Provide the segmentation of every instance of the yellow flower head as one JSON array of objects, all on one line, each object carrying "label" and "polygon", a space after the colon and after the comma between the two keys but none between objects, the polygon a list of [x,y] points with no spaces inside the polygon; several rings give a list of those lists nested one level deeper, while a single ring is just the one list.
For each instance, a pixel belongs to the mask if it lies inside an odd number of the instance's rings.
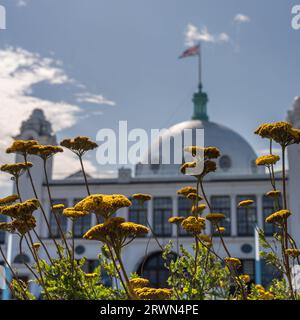
[{"label": "yellow flower head", "polygon": [[259,166],[267,166],[275,165],[280,159],[281,158],[277,155],[269,154],[270,155],[265,155],[261,156],[256,159],[256,165]]},{"label": "yellow flower head", "polygon": [[98,274],[94,272],[95,273],[85,273],[85,277],[88,279],[94,279],[98,277]]},{"label": "yellow flower head", "polygon": [[56,154],[59,153],[63,152],[63,150],[62,148],[58,146],[48,145],[35,145],[30,148],[29,147],[28,153],[34,155],[41,157],[44,160],[46,160],[50,158]]},{"label": "yellow flower head", "polygon": [[204,204],[200,204],[198,205],[193,205],[191,210],[194,215],[200,214],[204,212],[203,211],[208,207]]},{"label": "yellow flower head", "polygon": [[241,201],[238,203],[238,207],[247,207],[253,204],[254,202],[255,201],[248,199],[250,200],[245,200]]},{"label": "yellow flower head", "polygon": [[28,154],[28,150],[34,145],[36,145],[39,143],[35,140],[17,140],[12,143],[12,144],[6,151],[6,153],[19,153],[23,155],[27,155]]},{"label": "yellow flower head", "polygon": [[18,177],[22,175],[26,170],[32,167],[32,163],[30,162],[26,162],[28,163],[24,163],[6,164],[1,166],[0,169],[2,171],[10,174],[14,176],[14,177]]},{"label": "yellow flower head", "polygon": [[185,218],[186,217],[178,216],[175,216],[171,217],[168,219],[169,223],[173,224],[177,224],[177,225],[181,224],[181,223]]},{"label": "yellow flower head", "polygon": [[11,222],[7,223],[8,222],[0,222],[0,231],[4,231],[12,233],[15,232],[15,229]]},{"label": "yellow flower head", "polygon": [[182,174],[186,174],[186,170],[191,168],[195,168],[197,163],[194,161],[192,162],[187,162],[181,165],[180,170]]},{"label": "yellow flower head", "polygon": [[189,193],[186,197],[190,200],[195,201],[199,201],[203,200],[203,197],[202,197],[196,193]]},{"label": "yellow flower head", "polygon": [[12,222],[13,228],[15,228],[21,235],[25,235],[28,232],[36,227],[36,220],[34,216],[27,216],[21,219],[14,219]]},{"label": "yellow flower head", "polygon": [[200,234],[203,229],[205,229],[205,219],[200,217],[198,217],[190,216],[182,221],[181,225],[183,229],[194,234]]},{"label": "yellow flower head", "polygon": [[200,240],[204,242],[207,246],[211,246],[212,244],[212,238],[209,236],[205,234],[201,234],[199,237]]},{"label": "yellow flower head", "polygon": [[98,147],[97,143],[94,142],[90,140],[90,138],[82,136],[78,136],[73,139],[66,139],[61,142],[60,145],[70,150],[80,157],[84,155],[87,151],[92,150]]},{"label": "yellow flower head", "polygon": [[76,210],[73,208],[67,208],[63,210],[63,215],[69,218],[71,218],[75,219],[83,217],[89,214],[89,212],[85,211]]},{"label": "yellow flower head", "polygon": [[131,222],[124,222],[120,224],[119,227],[122,233],[127,237],[131,236],[135,236],[139,235],[146,234],[150,231],[149,230],[146,226],[139,224],[138,224]]},{"label": "yellow flower head", "polygon": [[19,196],[15,194],[14,195],[8,196],[4,198],[0,199],[0,207],[2,206],[9,205],[13,204],[15,201],[19,199]]},{"label": "yellow flower head", "polygon": [[287,249],[286,248],[285,253],[295,259],[296,258],[300,256],[300,249],[293,249],[289,248],[291,249]]},{"label": "yellow flower head", "polygon": [[221,233],[221,234],[225,233],[226,230],[225,227],[218,227],[220,228],[216,228],[215,231]]},{"label": "yellow flower head", "polygon": [[206,159],[217,159],[221,154],[219,149],[215,147],[206,147],[204,150],[204,155]]},{"label": "yellow flower head", "polygon": [[267,191],[266,196],[267,196],[271,198],[279,198],[281,195],[281,191],[279,190],[272,190],[268,192]]},{"label": "yellow flower head", "polygon": [[134,291],[134,292],[140,299],[147,300],[163,300],[170,299],[172,295],[172,290],[170,289],[158,289],[145,287],[143,288],[136,288]]},{"label": "yellow flower head", "polygon": [[197,189],[193,187],[189,186],[185,187],[184,187],[178,190],[177,189],[177,194],[180,195],[186,196],[191,193],[197,193]]},{"label": "yellow flower head", "polygon": [[34,199],[29,199],[31,200],[27,200],[24,202],[3,207],[0,208],[0,213],[9,217],[17,219],[21,219],[32,215],[34,211],[38,209],[40,205],[38,200]]},{"label": "yellow flower head", "polygon": [[85,211],[99,215],[103,217],[107,218],[114,214],[118,209],[131,206],[131,202],[128,198],[123,195],[117,194],[109,195],[97,194],[95,195],[91,195],[87,197],[74,206],[74,210]]},{"label": "yellow flower head", "polygon": [[132,197],[133,199],[137,200],[143,204],[143,203],[152,199],[152,196],[148,194],[136,193],[138,194],[133,194]]},{"label": "yellow flower head", "polygon": [[140,288],[147,287],[149,284],[149,280],[144,278],[138,277],[136,278],[130,279],[130,281],[129,282],[132,288]]},{"label": "yellow flower head", "polygon": [[33,245],[33,249],[37,251],[40,249],[41,245],[41,243],[34,243]]},{"label": "yellow flower head", "polygon": [[65,205],[63,204],[56,204],[52,206],[52,209],[55,211],[62,211],[65,207]]},{"label": "yellow flower head", "polygon": [[245,274],[238,276],[238,279],[244,283],[246,283],[246,284],[250,282],[251,280],[250,276],[248,274]]},{"label": "yellow flower head", "polygon": [[292,213],[288,210],[280,210],[278,211],[273,213],[267,217],[265,221],[268,223],[278,223],[280,224],[284,222],[291,214]]},{"label": "yellow flower head", "polygon": [[238,258],[230,257],[226,257],[224,260],[227,265],[239,268],[241,266],[241,262]]},{"label": "yellow flower head", "polygon": [[211,213],[207,215],[206,214],[206,219],[211,222],[213,223],[217,223],[224,219],[225,219],[226,216],[224,214],[220,213]]}]

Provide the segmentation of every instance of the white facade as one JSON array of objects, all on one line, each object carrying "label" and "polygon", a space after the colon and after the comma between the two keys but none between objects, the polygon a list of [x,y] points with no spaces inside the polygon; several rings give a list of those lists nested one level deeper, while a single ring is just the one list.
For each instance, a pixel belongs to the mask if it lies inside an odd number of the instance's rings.
[{"label": "white facade", "polygon": [[[241,220],[242,213],[238,213],[237,204],[241,196],[254,197],[256,205],[253,215],[256,214],[258,227],[264,228],[264,217],[263,210],[268,216],[264,195],[271,189],[268,175],[259,170],[253,169],[253,161],[256,157],[255,153],[248,143],[235,132],[224,127],[210,122],[193,120],[186,122],[189,127],[194,123],[198,126],[209,127],[208,138],[210,145],[214,144],[222,150],[223,145],[235,154],[227,154],[234,158],[236,153],[242,164],[229,162],[233,168],[231,174],[227,164],[223,170],[210,174],[205,184],[206,193],[209,199],[213,198],[218,202],[229,212],[230,225],[226,239],[231,254],[245,261],[245,268],[248,273],[254,272],[254,260],[255,256],[254,239],[251,222],[250,232],[245,231],[250,225],[245,226]],[[135,193],[145,193],[153,195],[153,200],[148,202],[147,215],[149,222],[157,233],[160,244],[165,245],[170,239],[176,245],[176,226],[171,226],[171,233],[167,232],[162,237],[159,233],[164,227],[154,221],[156,215],[154,207],[156,203],[168,203],[168,208],[156,209],[164,211],[166,221],[169,214],[178,215],[182,214],[176,192],[179,188],[194,184],[193,178],[176,174],[179,168],[174,166],[171,172],[160,172],[156,170],[151,174],[151,167],[143,168],[137,164],[137,175],[132,175],[128,169],[120,169],[118,178],[112,179],[89,179],[90,193],[102,193],[109,194],[120,193],[129,197]],[[300,225],[300,200],[298,187],[300,179],[300,145],[291,147],[288,155],[290,172],[288,182],[290,207],[293,214],[290,220],[291,233],[300,245],[300,233],[298,229]],[[64,201],[68,207],[74,206],[74,202],[86,197],[86,189],[82,177],[80,173],[63,180],[51,180],[50,184],[53,199],[60,203]],[[17,138],[24,139],[35,139],[44,144],[56,144],[56,138],[51,132],[51,126],[40,111],[36,110],[28,121],[23,123],[20,134]],[[138,238],[124,250],[124,260],[126,269],[130,272],[137,272],[145,258],[145,249],[148,238]],[[41,164],[36,158],[29,161],[34,162],[33,173],[37,193],[50,219],[50,205],[44,180],[44,176]],[[79,238],[75,239],[76,253],[76,259],[84,256],[89,260],[96,260],[100,250],[100,244]],[[39,217],[36,231],[47,245],[51,256],[56,256],[55,247],[49,237],[46,225],[41,216],[41,212],[37,212],[35,217]],[[21,178],[21,191],[23,200],[34,197],[27,174]],[[289,116],[295,126],[300,127],[300,103],[297,99]],[[160,250],[156,242],[152,239],[147,254],[148,258]],[[15,235],[13,251],[13,262],[19,254],[19,242]],[[118,215],[130,220],[130,208],[118,210]],[[225,255],[217,237],[213,240],[215,249],[220,255]],[[190,248],[192,239],[183,235],[179,242]],[[24,276],[28,275],[27,270],[16,262],[14,265],[19,268],[19,273]],[[96,224],[95,218],[91,217],[88,225],[83,226],[84,231]],[[52,162],[48,163],[49,176],[52,176]],[[32,258],[24,245],[24,252],[32,262]],[[245,158],[249,160],[248,166],[245,167]],[[69,221],[66,232],[71,228]],[[229,136],[223,135],[229,130]],[[238,155],[244,150],[246,154]],[[1,245],[5,251],[5,243]],[[47,259],[46,255],[42,257]]]}]

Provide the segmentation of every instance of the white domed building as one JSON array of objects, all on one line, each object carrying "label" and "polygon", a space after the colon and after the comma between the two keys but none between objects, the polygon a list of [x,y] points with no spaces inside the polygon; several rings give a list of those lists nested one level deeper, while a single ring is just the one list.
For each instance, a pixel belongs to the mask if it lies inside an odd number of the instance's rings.
[{"label": "white domed building", "polygon": [[[151,147],[145,157],[149,159],[152,153],[158,154],[164,141],[182,137],[185,129],[204,129],[205,145],[218,147],[222,154],[218,161],[218,171],[207,176],[205,187],[207,196],[215,212],[221,212],[226,215],[224,236],[232,255],[241,259],[243,271],[255,279],[255,255],[254,228],[255,224],[264,229],[268,237],[273,234],[273,227],[264,223],[265,217],[273,211],[273,202],[264,195],[270,188],[269,177],[261,168],[257,168],[254,163],[257,155],[248,142],[239,134],[226,126],[210,121],[207,114],[207,96],[200,87],[193,97],[194,111],[192,119],[174,125],[155,143]],[[159,241],[163,246],[171,240],[176,243],[177,228],[167,222],[172,215],[189,215],[190,202],[176,194],[177,189],[194,184],[193,177],[182,175],[179,170],[180,164],[162,164],[159,157],[156,164],[137,164],[133,173],[130,169],[120,168],[117,178],[98,179],[88,176],[91,193],[124,194],[129,197],[135,193],[148,193],[154,197],[145,208],[140,208],[136,202],[129,208],[119,210],[118,215],[135,222],[145,224],[147,217]],[[152,238],[146,253],[145,250],[149,237],[139,237],[129,246],[125,248],[124,255],[125,266],[128,271],[141,273],[143,263],[143,276],[148,277],[154,286],[163,286],[168,275],[161,257],[161,249]],[[81,171],[65,179],[51,179],[50,184],[53,200],[57,203],[62,203],[70,207],[87,195]],[[92,270],[97,263],[97,255],[100,251],[99,243],[82,240],[83,233],[96,224],[95,217],[88,216],[75,223],[75,250],[76,258],[88,257],[87,270]],[[51,126],[40,110],[35,110],[29,120],[22,123],[21,132],[17,138],[26,139],[34,138],[44,144],[57,142],[52,132]],[[59,233],[55,221],[50,213],[50,205],[41,166],[38,159],[33,158],[33,174],[36,180],[37,193],[47,211],[53,235],[59,237]],[[289,155],[290,165],[293,176],[287,183],[297,189],[300,180],[299,171],[300,156],[299,146],[295,146]],[[18,240],[13,243],[13,258],[14,264],[25,278],[29,276],[27,271],[20,263],[21,259],[33,260],[30,254],[24,247],[24,257],[19,257]],[[42,219],[38,221],[37,230],[40,236],[47,244],[52,256],[55,256],[55,248]],[[288,117],[295,125],[300,128],[300,99],[297,99]],[[295,211],[293,220],[300,226],[299,197],[291,192],[290,197],[292,201],[291,206]],[[26,190],[23,198],[33,197],[32,191],[29,187],[28,176],[21,178],[21,190]],[[262,269],[262,280],[265,285],[273,276],[273,271],[263,264]],[[255,203],[246,214],[245,209],[236,206],[243,199],[253,199]],[[189,249],[192,239],[189,235],[181,231],[179,235],[179,242]],[[219,255],[226,256],[217,236],[214,241]],[[63,216],[61,222],[65,232],[70,231],[71,225]],[[5,251],[7,239],[1,234],[0,240]],[[49,162],[48,171],[52,175],[52,163]]]}]

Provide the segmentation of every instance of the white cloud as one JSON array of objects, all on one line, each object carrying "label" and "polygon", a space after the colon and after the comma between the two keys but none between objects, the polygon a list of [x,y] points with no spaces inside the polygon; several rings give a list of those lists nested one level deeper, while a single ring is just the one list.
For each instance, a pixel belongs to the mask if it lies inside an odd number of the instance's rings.
[{"label": "white cloud", "polygon": [[28,2],[24,0],[18,0],[16,4],[18,8],[19,7],[26,7],[28,4]]},{"label": "white cloud", "polygon": [[[63,101],[56,102],[36,97],[32,95],[33,87],[38,84],[43,83],[51,85],[63,85],[70,84],[79,89],[76,85],[76,81],[68,77],[63,68],[62,63],[53,59],[45,58],[20,48],[8,48],[0,50],[0,96],[1,106],[0,129],[0,165],[14,160],[13,156],[7,155],[4,151],[12,141],[12,137],[19,133],[19,129],[22,121],[26,120],[35,108],[39,108],[44,110],[46,117],[53,125],[54,132],[68,128],[75,124],[83,113],[80,106]],[[64,154],[63,156],[66,161],[59,161],[56,165],[58,172],[55,173],[56,177],[61,173],[66,173],[70,174],[77,170],[77,166],[70,156]],[[0,174],[0,186],[6,188],[9,184],[9,177],[4,174]],[[96,170],[91,161],[86,160],[87,171],[92,173]],[[94,97],[94,102],[105,101],[99,96],[95,96],[85,93],[84,96],[90,99]]]},{"label": "white cloud", "polygon": [[242,14],[237,14],[234,18],[234,22],[237,23],[247,23],[251,21],[250,17],[246,15]]},{"label": "white cloud", "polygon": [[77,100],[77,102],[82,103],[87,103],[101,105],[108,105],[115,106],[116,104],[115,102],[107,99],[102,95],[93,94],[88,92],[83,92],[85,93],[80,93],[76,94]]},{"label": "white cloud", "polygon": [[231,39],[230,38],[228,34],[223,32],[219,34],[211,34],[208,30],[206,26],[205,26],[200,30],[198,30],[198,28],[192,24],[188,24],[185,34],[185,43],[187,46],[191,46],[200,41],[204,42],[213,43],[222,43],[227,42]]}]

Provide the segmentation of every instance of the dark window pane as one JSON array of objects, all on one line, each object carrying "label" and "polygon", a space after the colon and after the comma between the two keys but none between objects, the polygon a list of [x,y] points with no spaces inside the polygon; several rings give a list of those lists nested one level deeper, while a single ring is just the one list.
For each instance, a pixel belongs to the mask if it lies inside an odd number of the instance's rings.
[{"label": "dark window pane", "polygon": [[[221,213],[225,215],[226,217],[225,219],[221,221],[220,226],[225,228],[225,232],[222,234],[225,236],[230,236],[231,232],[231,201],[230,196],[212,196],[211,199],[211,203],[212,211],[215,213]],[[213,231],[212,229],[213,234],[216,235],[219,233],[214,229]]]},{"label": "dark window pane", "polygon": [[241,259],[242,267],[238,270],[240,274],[248,274],[250,276],[251,280],[251,281],[255,281],[255,260],[253,259]]},{"label": "dark window pane", "polygon": [[[50,208],[50,225],[52,236],[55,238],[61,238],[60,232],[54,214]],[[61,214],[58,214],[56,213],[57,218],[64,233],[68,232],[67,231],[67,218]],[[68,206],[68,202],[67,199],[54,199],[53,201],[53,205],[58,204],[64,204],[66,208]]]},{"label": "dark window pane", "polygon": [[276,232],[278,231],[278,228],[273,224],[266,223],[265,220],[269,215],[276,211],[280,210],[282,207],[282,199],[280,196],[279,203],[276,200],[266,196],[265,194],[263,197],[263,224],[266,237],[267,236],[271,236]]},{"label": "dark window pane", "polygon": [[[3,244],[5,241],[5,235],[6,235],[5,231],[0,231],[0,244]],[[0,214],[0,222],[5,222],[7,221],[6,216]]]},{"label": "dark window pane", "polygon": [[[132,206],[129,207],[128,212],[128,217],[129,221],[140,224],[147,226],[147,214],[148,202],[147,202],[142,206],[138,200],[134,199],[130,199],[132,203]],[[143,237],[146,235],[141,235],[139,236]]]},{"label": "dark window pane", "polygon": [[154,233],[158,236],[171,236],[172,227],[168,220],[172,215],[172,199],[169,197],[158,197],[153,199],[153,225]]},{"label": "dark window pane", "polygon": [[254,200],[254,204],[248,207],[237,207],[237,222],[238,236],[253,236],[254,234],[254,228],[257,222],[256,196],[251,195],[240,195],[242,196],[237,196],[236,206],[240,201],[247,200]]}]

